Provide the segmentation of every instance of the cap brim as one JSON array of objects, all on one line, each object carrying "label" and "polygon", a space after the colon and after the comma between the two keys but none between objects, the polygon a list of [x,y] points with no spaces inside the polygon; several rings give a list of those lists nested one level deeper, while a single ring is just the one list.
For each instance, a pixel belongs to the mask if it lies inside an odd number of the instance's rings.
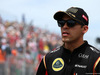
[{"label": "cap brim", "polygon": [[64,15],[66,14],[69,15],[65,12],[63,11],[59,11],[54,14],[54,19],[57,20],[61,20]]},{"label": "cap brim", "polygon": [[64,15],[68,15],[70,17],[75,20],[78,20],[76,18],[64,11],[59,11],[54,14],[54,19],[57,20],[61,20]]},{"label": "cap brim", "polygon": [[73,19],[79,22],[83,25],[83,23],[82,23],[74,17],[67,13],[68,12],[61,11],[59,11],[54,14],[54,19],[57,20],[62,20],[63,16],[66,15],[67,15]]}]

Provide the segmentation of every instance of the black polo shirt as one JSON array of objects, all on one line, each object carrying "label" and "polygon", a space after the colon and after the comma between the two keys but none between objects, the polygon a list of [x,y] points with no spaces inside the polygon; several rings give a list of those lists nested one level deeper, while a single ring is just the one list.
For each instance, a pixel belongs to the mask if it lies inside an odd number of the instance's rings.
[{"label": "black polo shirt", "polygon": [[[95,48],[92,46],[87,43],[89,42],[86,42],[79,47],[73,50],[75,51],[71,52],[70,51],[70,50],[64,48],[63,46],[56,48],[56,50],[52,51],[45,56],[41,62],[41,63],[37,72],[37,75],[45,75],[46,71],[48,75],[89,75],[87,74],[91,75],[90,74],[92,75],[98,73],[100,73],[100,51]],[[39,73],[40,72],[42,73]]]}]

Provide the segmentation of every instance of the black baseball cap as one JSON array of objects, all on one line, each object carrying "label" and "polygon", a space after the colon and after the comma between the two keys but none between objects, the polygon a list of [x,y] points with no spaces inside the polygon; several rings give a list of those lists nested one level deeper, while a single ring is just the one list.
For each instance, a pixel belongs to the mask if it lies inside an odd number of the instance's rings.
[{"label": "black baseball cap", "polygon": [[72,7],[68,9],[65,11],[59,11],[54,14],[54,19],[57,20],[61,20],[64,15],[67,14],[68,15],[73,19],[80,22],[84,25],[88,25],[89,23],[89,19],[87,14],[82,8],[76,7]]}]

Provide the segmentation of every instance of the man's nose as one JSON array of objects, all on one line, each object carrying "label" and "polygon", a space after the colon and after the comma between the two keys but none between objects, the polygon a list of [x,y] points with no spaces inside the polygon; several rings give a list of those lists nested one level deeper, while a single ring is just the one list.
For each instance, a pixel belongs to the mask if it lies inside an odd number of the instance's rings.
[{"label": "man's nose", "polygon": [[69,28],[66,22],[63,27],[64,28]]}]

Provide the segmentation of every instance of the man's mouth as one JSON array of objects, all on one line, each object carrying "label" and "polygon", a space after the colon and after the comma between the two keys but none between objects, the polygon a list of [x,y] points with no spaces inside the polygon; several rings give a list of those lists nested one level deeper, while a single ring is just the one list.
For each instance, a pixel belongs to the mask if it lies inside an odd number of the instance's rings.
[{"label": "man's mouth", "polygon": [[62,32],[62,36],[68,36],[70,34],[67,32]]}]

